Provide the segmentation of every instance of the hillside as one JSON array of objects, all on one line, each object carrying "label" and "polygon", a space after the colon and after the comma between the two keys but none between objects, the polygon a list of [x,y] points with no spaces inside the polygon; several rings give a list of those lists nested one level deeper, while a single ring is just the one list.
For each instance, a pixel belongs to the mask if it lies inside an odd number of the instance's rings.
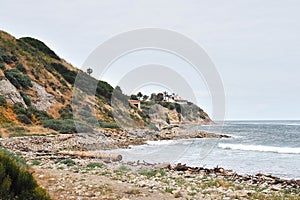
[{"label": "hillside", "polygon": [[[27,37],[17,39],[5,32],[0,31],[0,130],[1,135],[13,132],[18,133],[48,133],[55,132],[68,133],[77,132],[73,122],[76,121],[77,129],[81,132],[89,132],[99,124],[103,128],[116,128],[118,127],[113,118],[113,112],[110,100],[112,94],[114,90],[112,86],[103,81],[99,81],[74,67],[61,58],[53,51],[42,42],[36,39]],[[172,121],[178,124],[198,123],[210,123],[211,121],[206,113],[195,105],[191,103],[179,108],[178,105],[164,102],[142,102],[142,109],[137,109],[132,105],[129,110],[131,118],[139,126],[155,125],[159,117],[149,114],[149,108],[155,104],[157,112],[162,112],[163,119],[159,119],[164,121],[163,126],[168,126]],[[79,99],[75,99],[75,108],[72,112],[72,97],[74,89],[73,85],[78,73],[81,73],[82,77],[80,84],[84,87],[76,88],[76,92],[81,94]],[[92,81],[96,86],[94,94],[92,89],[89,85]],[[128,97],[120,93],[123,99]]]}]

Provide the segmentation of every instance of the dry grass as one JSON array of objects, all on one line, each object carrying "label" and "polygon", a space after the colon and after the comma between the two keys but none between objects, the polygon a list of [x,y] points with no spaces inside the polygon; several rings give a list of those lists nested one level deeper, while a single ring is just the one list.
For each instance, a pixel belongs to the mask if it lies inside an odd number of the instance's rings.
[{"label": "dry grass", "polygon": [[[6,138],[11,136],[15,136],[19,134],[21,136],[25,135],[23,136],[29,135],[27,136],[36,135],[40,135],[59,134],[55,131],[47,128],[45,128],[41,126],[22,126],[10,125],[12,126],[8,126],[0,127],[0,133],[1,137]],[[15,128],[13,127],[17,127],[26,130],[24,131],[19,131],[21,132],[15,131],[11,131],[9,130]]]}]

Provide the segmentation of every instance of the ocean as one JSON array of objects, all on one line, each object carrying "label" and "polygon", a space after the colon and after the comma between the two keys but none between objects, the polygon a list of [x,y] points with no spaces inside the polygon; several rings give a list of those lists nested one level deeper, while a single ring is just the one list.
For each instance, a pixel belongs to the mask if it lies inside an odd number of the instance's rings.
[{"label": "ocean", "polygon": [[290,179],[300,179],[300,121],[226,121],[223,125],[211,126],[203,126],[187,127],[190,128],[215,133],[231,135],[231,138],[211,139],[189,139],[170,141],[149,141],[146,145],[133,146],[129,149],[124,149],[112,150],[111,152],[122,154],[124,161],[135,161],[139,160],[151,163],[165,162],[169,162],[173,164],[178,163],[184,163],[190,166],[205,167],[212,168],[218,166],[227,169],[233,170],[240,174],[255,174],[260,173],[269,174],[283,178]]}]

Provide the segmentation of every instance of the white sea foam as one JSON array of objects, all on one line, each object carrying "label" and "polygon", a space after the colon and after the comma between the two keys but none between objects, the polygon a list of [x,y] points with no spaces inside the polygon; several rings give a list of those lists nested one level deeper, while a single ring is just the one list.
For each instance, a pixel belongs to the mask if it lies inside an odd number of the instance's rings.
[{"label": "white sea foam", "polygon": [[263,145],[253,145],[235,144],[224,143],[220,143],[218,145],[220,148],[227,149],[239,150],[250,151],[270,152],[288,154],[300,154],[300,148],[284,147],[265,146]]},{"label": "white sea foam", "polygon": [[176,141],[172,140],[159,140],[157,141],[147,141],[145,142],[149,145],[166,145],[174,143],[176,143]]},{"label": "white sea foam", "polygon": [[300,124],[296,123],[298,124],[294,123],[295,124],[292,123],[290,124],[286,124],[284,125],[293,126],[300,126]]}]

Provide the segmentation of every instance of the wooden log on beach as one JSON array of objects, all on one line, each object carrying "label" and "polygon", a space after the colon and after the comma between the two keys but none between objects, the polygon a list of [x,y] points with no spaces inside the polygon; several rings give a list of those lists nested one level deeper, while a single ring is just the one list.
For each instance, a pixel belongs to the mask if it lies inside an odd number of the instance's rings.
[{"label": "wooden log on beach", "polygon": [[119,154],[110,154],[98,152],[94,152],[76,151],[60,151],[59,154],[66,155],[77,156],[85,158],[95,158],[107,160],[116,161],[120,161],[122,160],[122,156]]}]

